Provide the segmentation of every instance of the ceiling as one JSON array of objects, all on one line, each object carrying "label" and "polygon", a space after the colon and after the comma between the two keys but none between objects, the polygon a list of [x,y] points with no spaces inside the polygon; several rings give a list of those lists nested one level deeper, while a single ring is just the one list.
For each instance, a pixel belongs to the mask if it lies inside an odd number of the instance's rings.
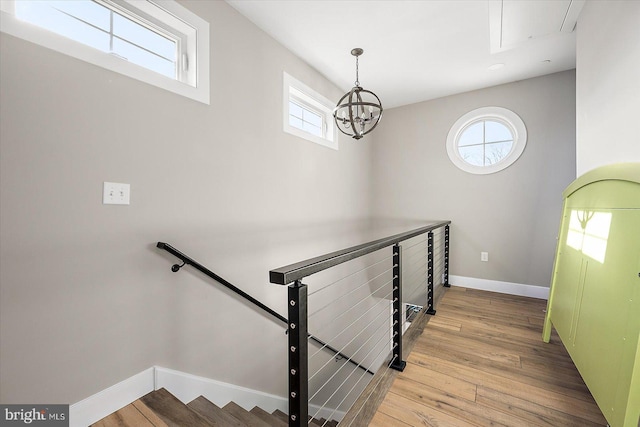
[{"label": "ceiling", "polygon": [[[376,93],[381,99],[385,109],[575,68],[575,22],[585,0],[299,0],[226,0],[230,5],[346,92],[353,86],[355,79],[355,60],[349,51],[357,46],[365,50],[360,58],[359,77],[361,86]],[[501,69],[489,70],[493,64],[505,64]]]}]

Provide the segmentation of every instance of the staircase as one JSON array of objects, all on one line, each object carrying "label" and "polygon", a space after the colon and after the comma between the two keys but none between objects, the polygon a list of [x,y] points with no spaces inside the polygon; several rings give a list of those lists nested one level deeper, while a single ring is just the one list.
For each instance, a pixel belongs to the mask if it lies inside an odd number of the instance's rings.
[{"label": "staircase", "polygon": [[[284,412],[277,410],[270,414],[257,406],[248,411],[231,401],[221,408],[202,396],[195,399],[186,405],[166,390],[162,388],[146,395],[114,413],[91,425],[97,427],[207,427],[211,426],[228,427],[248,426],[255,427],[288,427],[288,416]],[[313,419],[309,421],[309,425],[315,427],[336,427],[339,422],[322,419]]]}]

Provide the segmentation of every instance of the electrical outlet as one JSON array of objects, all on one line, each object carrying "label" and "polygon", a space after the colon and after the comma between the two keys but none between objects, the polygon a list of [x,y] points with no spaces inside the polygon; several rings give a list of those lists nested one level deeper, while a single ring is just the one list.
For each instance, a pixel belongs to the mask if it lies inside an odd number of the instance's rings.
[{"label": "electrical outlet", "polygon": [[104,182],[103,189],[103,204],[130,205],[130,184],[120,183]]},{"label": "electrical outlet", "polygon": [[481,261],[486,262],[490,261],[489,260],[489,256],[488,252],[481,252]]}]

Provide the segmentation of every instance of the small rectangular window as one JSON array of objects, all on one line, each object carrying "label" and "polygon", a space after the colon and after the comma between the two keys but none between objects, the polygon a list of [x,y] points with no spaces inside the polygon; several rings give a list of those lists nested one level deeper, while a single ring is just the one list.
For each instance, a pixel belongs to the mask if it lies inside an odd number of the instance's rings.
[{"label": "small rectangular window", "polygon": [[208,23],[172,0],[157,1],[105,0],[51,0],[47,1],[25,0],[2,0],[2,31],[58,51],[200,101],[209,104]]},{"label": "small rectangular window", "polygon": [[303,103],[304,102],[289,100],[289,124],[292,126],[316,136],[323,137],[325,133],[324,130],[326,127],[322,114],[314,111]]},{"label": "small rectangular window", "polygon": [[284,116],[283,127],[284,131],[308,140],[337,150],[338,147],[332,113],[333,104],[327,99],[284,72],[283,85],[283,104]]}]

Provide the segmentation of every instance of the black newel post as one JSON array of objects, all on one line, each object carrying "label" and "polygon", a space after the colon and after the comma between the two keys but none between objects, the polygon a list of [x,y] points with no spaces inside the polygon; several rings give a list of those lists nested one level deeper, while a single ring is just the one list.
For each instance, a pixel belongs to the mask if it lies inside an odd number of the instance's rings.
[{"label": "black newel post", "polygon": [[433,240],[433,232],[429,232],[427,241],[428,243],[427,247],[428,251],[427,270],[427,308],[426,313],[431,315],[435,315],[436,311],[434,308],[434,278],[433,261],[434,257]]},{"label": "black newel post", "polygon": [[307,338],[308,334],[307,321],[307,286],[298,281],[288,287],[288,311],[289,365],[289,427],[308,427],[308,343]]},{"label": "black newel post", "polygon": [[443,287],[450,287],[449,280],[449,244],[450,234],[449,229],[450,229],[449,225],[446,225],[444,235],[444,280]]},{"label": "black newel post", "polygon": [[401,246],[397,244],[393,246],[393,326],[392,330],[393,336],[393,348],[392,352],[393,356],[390,368],[400,371],[403,371],[407,363],[402,360],[402,312],[403,308],[402,297],[402,255]]}]

